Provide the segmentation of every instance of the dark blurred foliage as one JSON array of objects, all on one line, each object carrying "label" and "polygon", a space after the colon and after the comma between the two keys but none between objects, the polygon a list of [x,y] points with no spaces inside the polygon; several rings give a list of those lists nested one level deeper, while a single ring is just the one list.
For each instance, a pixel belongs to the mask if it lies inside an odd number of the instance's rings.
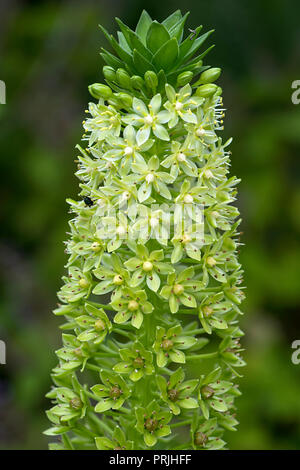
[{"label": "dark blurred foliage", "polygon": [[57,319],[51,314],[65,261],[62,241],[66,238],[67,224],[66,196],[76,197],[78,183],[74,176],[76,151],[74,147],[81,137],[81,124],[88,99],[87,84],[101,80],[101,60],[99,52],[104,40],[97,26],[100,22],[111,31],[115,31],[114,16],[118,16],[133,27],[142,9],[146,8],[152,16],[160,20],[177,8],[191,11],[189,27],[203,24],[206,30],[216,28],[213,40],[217,47],[206,57],[209,64],[223,67],[221,81],[227,113],[224,136],[234,135],[232,147],[232,172],[243,179],[239,187],[239,206],[243,216],[244,246],[241,251],[248,300],[244,303],[245,357],[248,363],[241,381],[243,395],[238,401],[239,432],[227,435],[232,449],[300,449],[300,367],[291,363],[291,342],[300,338],[300,184],[299,150],[300,146],[300,107],[291,103],[291,82],[300,78],[300,56],[299,1],[261,0],[244,1],[232,0],[140,1],[136,0],[100,1],[34,1],[0,0],[0,35],[1,77],[7,85],[7,104],[0,107],[1,184],[0,188],[1,240],[0,244],[1,300],[0,338],[7,343],[7,365],[0,365],[0,447],[5,448],[46,448],[47,443],[41,432],[48,425],[43,411],[48,406],[44,396],[50,385],[49,372],[55,361],[54,351],[61,342]]}]

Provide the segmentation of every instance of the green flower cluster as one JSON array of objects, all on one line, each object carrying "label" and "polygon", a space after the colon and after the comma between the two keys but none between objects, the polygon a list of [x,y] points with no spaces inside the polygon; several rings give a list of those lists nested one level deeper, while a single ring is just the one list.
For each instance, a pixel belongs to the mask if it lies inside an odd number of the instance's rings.
[{"label": "green flower cluster", "polygon": [[240,394],[234,380],[239,375],[237,369],[244,365],[239,340],[243,334],[237,322],[243,297],[242,271],[236,255],[239,243],[238,212],[234,204],[238,179],[229,176],[230,154],[216,132],[222,128],[224,112],[220,87],[213,83],[220,75],[220,69],[203,66],[202,59],[207,51],[194,57],[209,33],[199,36],[200,27],[184,38],[185,17],[178,11],[159,24],[144,11],[134,32],[119,20],[118,41],[103,30],[116,54],[103,50],[102,55],[107,64],[103,70],[107,85],[95,83],[88,89],[97,102],[89,104],[88,117],[83,123],[85,148],[79,147],[77,176],[80,180],[80,200],[68,200],[73,214],[66,250],[69,257],[63,286],[58,294],[60,303],[54,314],[67,318],[63,328],[63,347],[57,351],[58,364],[53,371],[54,388],[46,395],[54,402],[47,414],[53,425],[45,434],[62,438],[50,445],[54,449],[220,449],[226,445],[222,437],[225,430],[236,430],[234,398]]}]

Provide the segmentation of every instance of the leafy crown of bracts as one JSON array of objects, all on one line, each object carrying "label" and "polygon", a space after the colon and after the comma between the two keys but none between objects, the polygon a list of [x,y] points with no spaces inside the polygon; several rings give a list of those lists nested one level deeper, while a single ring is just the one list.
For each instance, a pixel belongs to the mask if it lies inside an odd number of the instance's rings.
[{"label": "leafy crown of bracts", "polygon": [[199,36],[203,26],[198,27],[194,30],[190,30],[190,34],[183,40],[184,28],[189,12],[182,16],[179,9],[161,23],[152,20],[148,13],[144,9],[134,32],[119,19],[115,18],[121,30],[117,32],[118,40],[108,33],[104,27],[99,25],[116,54],[112,54],[103,48],[101,54],[106,64],[115,70],[125,67],[130,76],[143,76],[148,71],[156,71],[158,78],[158,91],[163,90],[164,83],[176,84],[176,80],[179,75],[187,71],[194,76],[207,69],[202,64],[202,59],[209,51],[213,45],[195,57],[205,41],[213,31],[213,29]]}]

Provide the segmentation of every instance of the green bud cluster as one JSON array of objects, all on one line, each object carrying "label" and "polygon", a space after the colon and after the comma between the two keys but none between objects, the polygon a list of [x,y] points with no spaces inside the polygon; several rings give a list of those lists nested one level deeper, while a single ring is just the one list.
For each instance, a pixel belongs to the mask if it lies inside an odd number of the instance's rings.
[{"label": "green bud cluster", "polygon": [[[237,424],[234,400],[240,394],[235,381],[243,364],[238,318],[243,297],[242,270],[237,257],[239,242],[239,213],[234,204],[238,179],[229,175],[230,153],[217,132],[223,128],[224,111],[220,87],[213,83],[220,76],[220,69],[203,66],[205,52],[195,56],[209,33],[199,36],[201,26],[184,38],[184,25],[187,17],[177,11],[161,23],[154,22],[144,10],[134,32],[119,20],[118,41],[103,30],[116,54],[103,50],[105,84],[95,83],[88,88],[96,102],[91,102],[84,123],[83,145],[79,147],[77,176],[80,181],[80,199],[68,199],[73,216],[66,248],[68,256],[67,271],[58,295],[60,304],[54,313],[67,319],[62,326],[63,346],[56,353],[59,363],[53,370],[54,388],[47,394],[54,404],[47,413],[52,425],[45,433],[60,439],[49,445],[53,449],[97,449],[101,450],[146,449],[220,449],[226,446],[223,436],[225,430],[235,430]],[[192,222],[188,227],[181,225],[176,203],[187,211]],[[202,209],[201,232],[192,211],[193,204]],[[115,218],[115,207],[120,210]]]}]

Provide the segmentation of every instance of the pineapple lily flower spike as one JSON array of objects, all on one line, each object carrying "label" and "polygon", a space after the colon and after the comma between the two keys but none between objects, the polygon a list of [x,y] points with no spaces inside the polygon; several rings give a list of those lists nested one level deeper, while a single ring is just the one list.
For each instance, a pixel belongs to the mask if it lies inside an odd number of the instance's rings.
[{"label": "pineapple lily flower spike", "polygon": [[51,449],[197,449],[220,449],[225,447],[224,431],[237,429],[234,400],[240,393],[235,382],[240,367],[244,365],[239,339],[243,335],[238,323],[243,295],[241,267],[237,259],[239,214],[234,204],[238,179],[229,176],[230,153],[217,132],[222,129],[224,112],[220,87],[214,83],[220,75],[220,69],[203,65],[203,58],[210,49],[198,53],[211,31],[201,35],[199,26],[184,38],[184,26],[188,15],[177,11],[160,23],[153,21],[144,10],[134,32],[118,19],[118,41],[101,27],[114,52],[103,50],[101,54],[106,64],[103,69],[106,84],[95,83],[88,88],[96,102],[90,103],[84,123],[83,145],[79,147],[77,175],[80,182],[80,200],[68,200],[74,217],[70,222],[69,239],[66,243],[68,273],[58,294],[60,302],[54,314],[65,317],[66,321],[61,327],[63,347],[56,352],[59,362],[52,374],[54,385],[48,395],[53,405],[47,413],[52,425],[45,433],[54,437]]}]

